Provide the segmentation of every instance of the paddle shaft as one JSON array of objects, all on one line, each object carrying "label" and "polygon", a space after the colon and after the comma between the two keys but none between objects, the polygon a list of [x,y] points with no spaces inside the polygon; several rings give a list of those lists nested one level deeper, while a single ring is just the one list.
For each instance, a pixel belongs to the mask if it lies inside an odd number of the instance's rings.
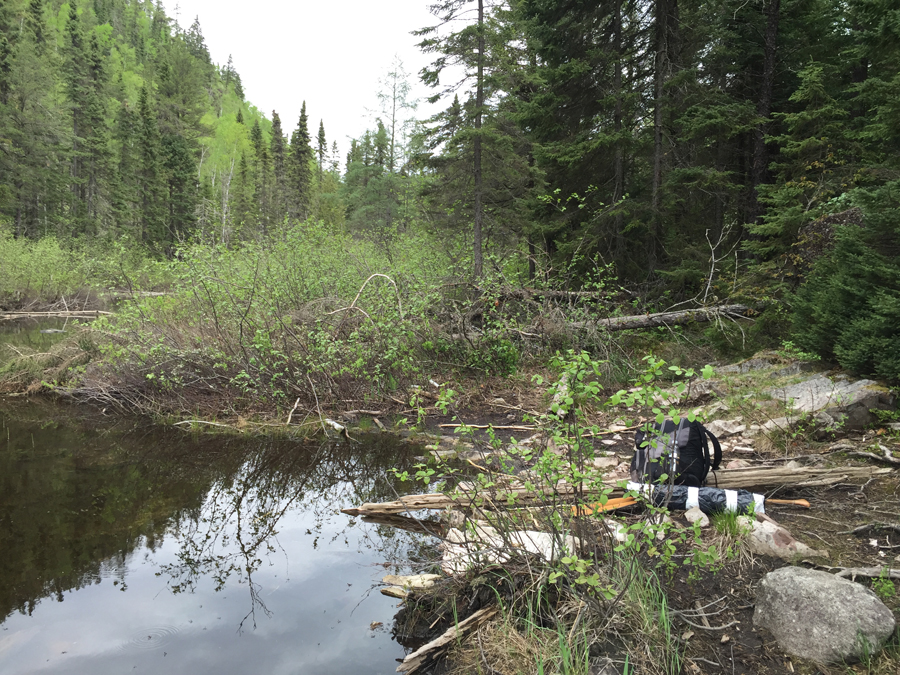
[{"label": "paddle shaft", "polygon": [[[609,499],[604,505],[598,502],[579,507],[573,505],[573,513],[576,515],[590,515],[595,512],[600,512],[619,509],[624,507],[633,505],[638,503],[637,499],[630,497]],[[810,502],[804,499],[789,500],[785,499],[765,499],[769,504],[789,505],[793,505],[805,508],[811,508]]]}]

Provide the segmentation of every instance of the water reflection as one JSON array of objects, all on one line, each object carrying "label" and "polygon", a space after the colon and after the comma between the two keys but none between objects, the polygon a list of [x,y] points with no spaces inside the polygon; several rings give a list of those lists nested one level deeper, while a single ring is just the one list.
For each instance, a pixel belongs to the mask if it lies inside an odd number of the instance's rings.
[{"label": "water reflection", "polygon": [[21,353],[19,348],[24,347],[29,350],[41,352],[47,350],[54,344],[72,333],[77,327],[77,321],[61,318],[43,318],[39,320],[32,319],[0,320],[0,363]]},{"label": "water reflection", "polygon": [[[154,671],[147,660],[166,653],[166,672],[301,672],[284,664],[315,663],[314,672],[390,672],[403,650],[385,634],[367,630],[374,619],[388,623],[395,610],[389,599],[367,591],[386,569],[374,565],[415,558],[424,537],[388,527],[351,521],[336,511],[350,504],[389,498],[394,494],[387,468],[403,464],[406,452],[387,436],[368,437],[358,444],[331,442],[309,446],[295,442],[190,435],[121,422],[105,426],[73,409],[65,425],[46,421],[61,411],[27,403],[0,410],[0,570],[0,672],[80,672],[118,672],[125,666]],[[234,653],[234,635],[240,635],[240,657]]]}]

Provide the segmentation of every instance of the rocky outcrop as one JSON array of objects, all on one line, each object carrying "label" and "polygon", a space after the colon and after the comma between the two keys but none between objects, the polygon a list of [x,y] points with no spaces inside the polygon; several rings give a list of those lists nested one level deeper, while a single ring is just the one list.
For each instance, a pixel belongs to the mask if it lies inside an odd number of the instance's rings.
[{"label": "rocky outcrop", "polygon": [[863,655],[878,652],[895,629],[895,619],[892,613],[873,592],[858,584],[820,571],[791,567],[786,567],[767,574],[758,587],[753,623],[758,628],[763,628],[772,633],[781,648],[789,654],[823,664],[858,661]]},{"label": "rocky outcrop", "polygon": [[[849,428],[861,428],[875,421],[870,409],[893,409],[894,398],[889,389],[876,381],[865,379],[853,381],[842,375],[832,377],[822,374],[818,374],[810,378],[789,386],[772,388],[766,392],[773,397],[783,401],[798,414],[833,420]],[[785,424],[791,420],[785,419]]]}]

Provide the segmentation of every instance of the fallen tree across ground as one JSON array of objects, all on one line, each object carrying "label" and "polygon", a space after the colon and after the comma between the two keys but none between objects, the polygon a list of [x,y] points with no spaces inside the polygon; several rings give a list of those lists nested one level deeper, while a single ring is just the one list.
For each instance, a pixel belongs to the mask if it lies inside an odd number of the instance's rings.
[{"label": "fallen tree across ground", "polygon": [[566,324],[569,328],[575,329],[594,328],[615,331],[678,325],[696,322],[708,322],[720,318],[748,318],[754,308],[745,305],[735,304],[650,314],[605,318],[592,321],[573,322]]}]

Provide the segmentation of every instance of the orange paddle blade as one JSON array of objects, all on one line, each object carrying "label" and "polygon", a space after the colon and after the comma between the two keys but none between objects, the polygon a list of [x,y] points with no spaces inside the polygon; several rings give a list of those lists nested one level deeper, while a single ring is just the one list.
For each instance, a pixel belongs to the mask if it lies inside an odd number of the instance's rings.
[{"label": "orange paddle blade", "polygon": [[800,506],[806,508],[811,508],[810,502],[804,499],[789,500],[785,499],[766,499],[765,502],[773,504],[793,505]]},{"label": "orange paddle blade", "polygon": [[586,505],[572,507],[574,515],[591,515],[592,513],[618,509],[624,507],[633,505],[637,503],[636,499],[628,497],[609,499],[604,505],[598,502]]}]

